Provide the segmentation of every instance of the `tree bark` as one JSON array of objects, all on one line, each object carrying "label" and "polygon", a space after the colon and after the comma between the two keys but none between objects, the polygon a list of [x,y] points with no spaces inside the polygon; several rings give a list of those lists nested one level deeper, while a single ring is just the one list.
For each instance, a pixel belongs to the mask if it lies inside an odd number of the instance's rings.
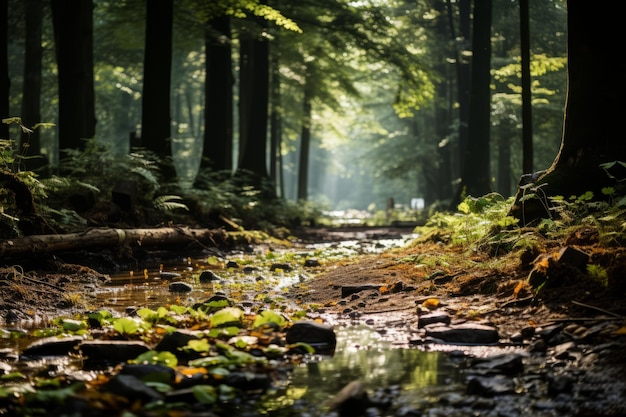
[{"label": "tree bark", "polygon": [[200,168],[210,168],[215,171],[232,171],[233,165],[232,161],[233,155],[233,87],[234,79],[232,69],[232,57],[230,17],[225,15],[211,20],[205,36],[206,55],[205,111],[204,115],[205,121],[203,156]]},{"label": "tree bark", "polygon": [[215,246],[219,243],[223,243],[226,238],[226,231],[210,229],[191,229],[186,227],[176,228],[170,227],[166,228],[142,229],[121,229],[101,228],[91,229],[81,233],[38,235],[0,241],[0,256],[5,257],[32,255],[40,255],[84,249],[93,249],[126,245],[138,247],[157,246],[179,246],[185,244],[198,244]]},{"label": "tree bark", "polygon": [[264,179],[268,179],[267,162],[267,129],[269,85],[269,46],[267,40],[260,37],[255,37],[248,35],[241,38],[240,56],[241,63],[240,74],[240,133],[238,174],[243,176],[252,175],[255,185],[260,185]]},{"label": "tree bark", "polygon": [[522,95],[522,138],[523,160],[523,173],[528,174],[533,172],[533,140],[532,117],[532,102],[531,87],[530,64],[530,45],[529,22],[529,0],[520,0],[520,34],[521,40],[520,44],[521,50],[521,73]]},{"label": "tree bark", "polygon": [[297,199],[300,201],[306,201],[308,198],[308,182],[310,151],[312,112],[312,106],[311,101],[313,96],[312,85],[312,81],[309,74],[308,80],[305,80],[303,104],[303,117],[301,129],[300,148],[298,170],[298,184]]},{"label": "tree bark", "polygon": [[141,142],[143,147],[164,158],[171,158],[171,111],[170,107],[172,51],[173,0],[160,0],[158,1],[148,1],[146,11],[146,32],[144,62],[144,72],[142,102]]},{"label": "tree bark", "polygon": [[96,119],[95,114],[95,102],[93,64],[93,2],[89,0],[51,0],[55,45],[58,69],[59,99],[58,133],[60,150],[69,149],[84,149],[85,145],[84,139],[92,138],[95,134]]},{"label": "tree bark", "polygon": [[10,117],[9,112],[9,98],[10,82],[8,66],[8,1],[3,1],[0,5],[0,23],[1,27],[0,32],[0,139],[9,139],[9,125],[1,123],[1,119]]},{"label": "tree bark", "polygon": [[455,205],[461,200],[463,195],[468,195],[476,197],[492,192],[490,169],[490,94],[491,30],[492,0],[487,0],[475,1],[474,10],[474,24],[472,44],[473,55],[472,60],[469,117],[469,130],[468,145],[463,158],[463,174],[461,180],[461,186],[457,193]]},{"label": "tree bark", "polygon": [[[528,183],[519,189],[511,213],[526,224],[538,219],[552,216],[547,210],[549,196],[579,196],[590,190],[598,200],[603,198],[602,187],[622,187],[621,182],[626,179],[626,170],[616,163],[617,170],[608,172],[600,165],[616,161],[626,162],[626,143],[623,139],[623,98],[626,94],[626,84],[606,80],[620,80],[626,72],[626,62],[614,59],[615,51],[620,49],[623,36],[620,13],[608,13],[588,3],[569,0],[567,4],[568,10],[568,88],[561,148],[550,168],[533,183],[534,178],[522,178],[521,184]],[[589,21],[601,21],[602,25],[598,27],[589,25]],[[536,194],[538,198],[524,199],[529,193]]]},{"label": "tree bark", "polygon": [[[30,128],[37,123],[42,122],[40,104],[42,77],[42,57],[43,49],[41,44],[42,30],[43,0],[26,0],[24,4],[25,22],[25,47],[24,80],[21,115],[24,125]],[[32,158],[24,159],[24,169],[33,171],[47,165],[47,160],[41,156],[41,146],[39,128],[30,133],[23,132],[21,136],[21,146],[23,154]]]}]

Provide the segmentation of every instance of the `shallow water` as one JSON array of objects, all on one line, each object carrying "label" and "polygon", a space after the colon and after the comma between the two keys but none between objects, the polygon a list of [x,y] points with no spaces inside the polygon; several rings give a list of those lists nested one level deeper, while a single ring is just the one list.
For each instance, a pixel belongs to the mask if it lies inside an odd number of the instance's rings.
[{"label": "shallow water", "polygon": [[368,394],[383,388],[396,387],[400,393],[393,399],[405,405],[417,406],[444,392],[457,391],[462,390],[461,382],[463,377],[461,365],[452,361],[449,355],[439,352],[430,352],[417,349],[396,348],[367,325],[336,327],[338,345],[335,354],[331,357],[318,357],[295,368],[289,386],[283,390],[269,395],[263,406],[264,411],[273,416],[290,415],[291,407],[300,401],[316,405],[323,411],[330,400],[345,386],[353,381],[360,381]]}]

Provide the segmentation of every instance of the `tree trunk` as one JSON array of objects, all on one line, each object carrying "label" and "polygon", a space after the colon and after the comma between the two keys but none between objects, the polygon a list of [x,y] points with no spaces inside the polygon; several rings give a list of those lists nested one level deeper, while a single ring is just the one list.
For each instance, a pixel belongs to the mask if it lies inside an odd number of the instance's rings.
[{"label": "tree trunk", "polygon": [[490,169],[490,98],[491,24],[492,4],[491,0],[475,1],[472,46],[473,52],[472,61],[469,118],[469,130],[468,145],[464,157],[461,185],[455,204],[461,200],[462,195],[481,196],[492,191]]},{"label": "tree trunk", "polygon": [[310,153],[311,124],[312,118],[312,107],[311,102],[313,94],[312,87],[312,82],[310,78],[305,80],[303,104],[303,117],[301,131],[300,148],[298,170],[298,178],[297,199],[305,202],[308,198],[308,177]]},{"label": "tree trunk", "polygon": [[[271,89],[270,104],[271,109],[270,113],[270,170],[269,175],[272,182],[277,185],[281,184],[280,178],[280,173],[278,172],[281,147],[281,133],[282,113],[280,99],[280,91],[279,54],[277,52],[273,54],[271,69],[271,80],[270,85]],[[282,196],[283,194],[279,192],[278,194]]]},{"label": "tree trunk", "polygon": [[1,123],[1,119],[10,117],[9,112],[10,82],[8,64],[8,1],[3,1],[0,5],[0,24],[2,28],[0,30],[0,139],[9,139],[9,125],[7,124]]},{"label": "tree trunk", "polygon": [[242,38],[240,44],[240,54],[241,58],[240,73],[240,122],[239,165],[237,171],[239,175],[250,176],[255,185],[260,185],[264,179],[268,179],[267,164],[267,127],[269,84],[269,46],[267,40],[260,38],[254,38],[248,35]]},{"label": "tree trunk", "polygon": [[453,18],[454,14],[451,1],[447,0],[447,7],[451,37],[457,48],[455,58],[457,74],[457,88],[459,111],[459,126],[457,151],[451,154],[452,170],[451,177],[456,178],[460,177],[463,170],[464,156],[467,148],[468,136],[469,110],[470,88],[470,60],[465,52],[471,51],[471,0],[461,0],[458,2],[459,12],[459,35],[456,34],[454,19]]},{"label": "tree trunk", "polygon": [[523,173],[528,174],[533,172],[533,144],[532,111],[531,81],[530,72],[530,45],[528,0],[520,0],[520,6],[521,68],[522,100],[522,138],[523,160]]},{"label": "tree trunk", "polygon": [[85,149],[84,139],[92,138],[95,134],[95,104],[93,62],[93,2],[89,0],[52,0],[51,3],[58,70],[59,96],[58,135],[60,150],[69,149]]},{"label": "tree trunk", "polygon": [[[171,158],[172,153],[171,144],[171,111],[170,107],[171,81],[172,49],[173,0],[161,0],[157,1],[148,1],[146,11],[146,30],[144,60],[144,72],[142,102],[141,145],[164,159]],[[164,174],[169,175],[174,174],[170,171]]]},{"label": "tree trunk", "polygon": [[[30,127],[42,121],[41,116],[40,102],[42,78],[42,55],[43,51],[41,43],[42,35],[43,0],[26,0],[24,4],[25,22],[25,50],[24,79],[21,115],[24,125]],[[32,133],[21,133],[21,145],[23,153],[31,158],[24,159],[24,169],[33,171],[47,165],[47,159],[41,156],[41,146],[39,129],[35,129]]]},{"label": "tree trunk", "polygon": [[[626,162],[626,143],[623,139],[623,98],[626,94],[626,84],[617,81],[607,84],[608,80],[620,80],[626,72],[626,62],[613,59],[616,50],[620,49],[623,36],[620,13],[609,13],[588,3],[569,0],[567,4],[568,10],[568,89],[561,147],[551,167],[536,181],[518,190],[511,214],[528,224],[537,219],[552,216],[545,209],[547,196],[558,196],[567,198],[591,191],[597,199],[602,199],[602,187],[620,187],[619,181],[626,179],[626,171],[619,163],[607,172],[599,165],[616,161]],[[537,199],[521,199],[530,193],[537,194]],[[602,25],[598,27],[589,24],[590,21],[601,21]],[[535,179],[522,177],[521,185]]]},{"label": "tree trunk", "polygon": [[230,16],[223,16],[212,19],[205,35],[206,54],[205,111],[204,115],[205,121],[203,157],[200,168],[210,168],[215,171],[232,171],[233,165],[232,161],[233,155],[233,87],[234,79],[232,71],[232,56],[230,20]]},{"label": "tree trunk", "polygon": [[220,229],[216,230],[207,229],[173,228],[140,229],[122,229],[100,228],[92,229],[79,233],[43,235],[39,235],[0,241],[0,254],[3,258],[26,255],[31,256],[86,249],[93,249],[126,245],[133,247],[166,246],[176,246],[180,248],[185,244],[195,244],[215,246],[225,241],[226,233]]}]

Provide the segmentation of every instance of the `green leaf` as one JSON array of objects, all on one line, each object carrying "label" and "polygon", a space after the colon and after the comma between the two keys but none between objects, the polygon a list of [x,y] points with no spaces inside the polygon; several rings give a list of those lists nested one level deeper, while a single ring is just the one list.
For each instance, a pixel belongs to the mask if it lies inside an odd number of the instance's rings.
[{"label": "green leaf", "polygon": [[220,310],[215,313],[210,317],[210,321],[211,327],[220,327],[238,325],[242,324],[243,316],[243,312],[241,309],[234,307],[227,307]]},{"label": "green leaf", "polygon": [[84,329],[86,329],[87,326],[85,322],[79,320],[67,319],[63,319],[62,321],[62,325],[63,329],[67,331],[74,332]]},{"label": "green leaf", "polygon": [[194,340],[190,340],[185,347],[182,348],[187,351],[191,350],[195,352],[204,353],[209,352],[210,350],[211,345],[209,344],[208,339],[204,338],[205,339]]},{"label": "green leaf", "polygon": [[213,404],[217,401],[218,395],[216,390],[214,386],[208,385],[196,385],[192,387],[192,392],[195,398],[199,403],[206,404]]},{"label": "green leaf", "polygon": [[271,310],[266,310],[258,314],[255,319],[253,323],[252,327],[255,328],[265,325],[269,323],[276,323],[279,327],[283,327],[286,323],[286,322],[283,316]]},{"label": "green leaf", "polygon": [[193,367],[197,367],[199,368],[203,367],[205,368],[209,368],[217,366],[227,365],[229,363],[229,359],[225,356],[221,355],[216,355],[218,356],[206,357],[197,359],[189,361],[189,365]]},{"label": "green leaf", "polygon": [[123,335],[132,335],[136,334],[141,330],[136,320],[130,318],[124,317],[116,320],[113,325],[114,329]]},{"label": "green leaf", "polygon": [[178,363],[177,357],[173,353],[165,351],[166,352],[159,352],[151,350],[138,356],[133,362],[140,364],[165,365],[163,366],[175,367]]}]

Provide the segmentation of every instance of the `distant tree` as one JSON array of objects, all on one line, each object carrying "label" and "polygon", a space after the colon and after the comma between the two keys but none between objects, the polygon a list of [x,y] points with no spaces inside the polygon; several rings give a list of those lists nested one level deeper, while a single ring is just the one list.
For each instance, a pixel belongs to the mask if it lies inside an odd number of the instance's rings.
[{"label": "distant tree", "polygon": [[[0,25],[3,29],[0,29],[0,120],[9,117],[9,104],[10,84],[8,60],[8,1],[3,1],[0,5]],[[0,139],[9,139],[9,125],[0,122]]]},{"label": "distant tree", "polygon": [[[584,2],[567,0],[568,85],[561,147],[552,165],[533,184],[534,178],[524,178],[511,212],[526,224],[552,215],[545,210],[550,204],[548,198],[552,196],[562,196],[566,198],[592,192],[597,199],[607,198],[603,193],[603,187],[614,187],[617,192],[624,194],[623,182],[626,178],[626,143],[623,139],[623,100],[626,94],[626,83],[611,81],[620,79],[626,71],[626,63],[622,60],[616,60],[614,54],[623,38],[620,13],[606,13],[603,9]],[[590,21],[603,21],[601,26],[589,25]]]},{"label": "distant tree", "polygon": [[85,143],[83,139],[92,138],[95,134],[96,119],[95,114],[94,80],[93,69],[93,0],[51,0],[51,4],[55,45],[58,69],[59,99],[59,118],[58,123],[59,149],[84,149]]},{"label": "distant tree", "polygon": [[315,70],[312,67],[304,82],[304,94],[302,102],[303,117],[301,125],[300,146],[298,173],[297,199],[306,201],[308,197],[308,179],[311,135],[312,123],[312,100],[314,96],[314,83],[315,77],[311,72]]},{"label": "distant tree", "polygon": [[490,123],[490,86],[491,36],[492,0],[487,0],[475,1],[474,8],[473,35],[472,40],[472,61],[469,116],[469,133],[467,147],[463,156],[463,167],[460,187],[454,203],[455,207],[462,195],[480,196],[489,193],[492,189],[491,185],[489,139]]},{"label": "distant tree", "polygon": [[176,173],[167,166],[171,166],[171,122],[170,95],[172,55],[173,0],[146,1],[146,31],[144,56],[141,134],[141,143],[143,147],[163,158],[162,170],[164,175],[168,178]]},{"label": "distant tree", "polygon": [[[24,0],[25,33],[25,51],[24,76],[21,115],[23,121],[26,126],[33,126],[37,123],[43,122],[41,118],[41,108],[40,104],[42,84],[42,30],[43,0]],[[28,158],[24,160],[24,167],[28,170],[35,170],[47,165],[47,160],[41,156],[41,149],[39,129],[34,129],[31,133],[23,132],[21,136],[21,150]]]}]

